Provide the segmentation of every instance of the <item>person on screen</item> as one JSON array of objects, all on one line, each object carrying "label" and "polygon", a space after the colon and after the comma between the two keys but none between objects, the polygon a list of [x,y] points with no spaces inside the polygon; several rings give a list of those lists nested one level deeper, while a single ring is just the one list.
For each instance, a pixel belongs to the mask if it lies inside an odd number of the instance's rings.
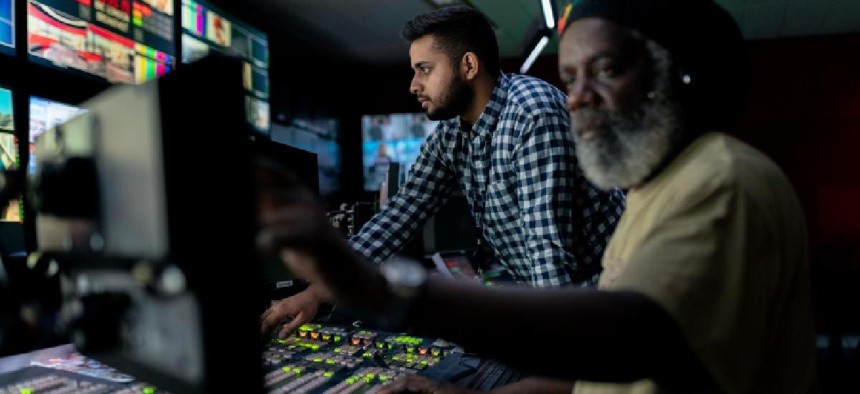
[{"label": "person on screen", "polygon": [[378,188],[387,175],[389,167],[392,161],[391,157],[388,153],[386,144],[380,141],[378,145],[377,152],[372,164],[368,169],[368,176],[373,187],[374,188]]},{"label": "person on screen", "polygon": [[371,116],[371,125],[367,131],[368,140],[375,141],[381,141],[384,139],[383,126],[386,120],[386,116],[382,115]]},{"label": "person on screen", "polygon": [[427,136],[427,132],[425,128],[426,115],[422,114],[414,114],[412,117],[412,122],[410,126],[409,133],[409,138],[418,138],[422,139]]},{"label": "person on screen", "polygon": [[[280,256],[292,272],[311,281],[328,300],[392,320],[399,318],[421,335],[442,337],[481,354],[538,374],[576,380],[574,393],[714,393],[818,393],[805,217],[793,187],[778,166],[761,152],[726,133],[741,115],[750,85],[749,63],[743,38],[734,19],[712,0],[577,0],[570,6],[559,43],[559,71],[567,89],[577,156],[587,177],[602,188],[628,188],[627,208],[606,249],[598,288],[529,289],[481,287],[424,275],[416,262],[389,261],[379,269],[337,237],[322,212],[299,193],[268,199],[259,245]],[[405,391],[425,393],[463,392],[460,387],[415,376],[398,380],[378,393]]]},{"label": "person on screen", "polygon": [[[481,254],[473,262],[482,267],[501,266],[503,275],[513,282],[536,287],[593,286],[601,272],[600,259],[606,243],[623,209],[623,194],[618,190],[600,190],[586,180],[576,162],[573,137],[569,134],[570,121],[564,93],[549,83],[530,76],[501,73],[498,41],[491,23],[482,13],[468,6],[455,5],[442,7],[416,17],[405,24],[401,36],[410,43],[409,58],[414,74],[409,87],[430,119],[439,121],[435,131],[427,137],[397,194],[350,240],[350,245],[369,260],[380,263],[400,251],[430,216],[434,215],[458,188],[466,198],[482,239]],[[279,333],[285,336],[315,316],[320,299],[313,285],[306,291],[276,303],[263,314],[263,331],[267,332],[288,319]]]}]

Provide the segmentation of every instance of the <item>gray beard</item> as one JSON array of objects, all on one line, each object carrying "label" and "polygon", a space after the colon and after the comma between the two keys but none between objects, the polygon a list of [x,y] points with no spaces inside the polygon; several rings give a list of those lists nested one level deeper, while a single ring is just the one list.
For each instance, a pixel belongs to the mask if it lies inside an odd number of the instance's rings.
[{"label": "gray beard", "polygon": [[573,125],[577,157],[586,177],[599,188],[606,190],[616,187],[624,189],[637,186],[650,175],[676,145],[680,137],[680,118],[678,113],[658,103],[647,102],[637,113],[629,115],[610,113],[583,108],[574,113],[573,124],[595,124],[595,119],[603,128],[603,132],[591,141],[582,141]]},{"label": "gray beard", "polygon": [[[683,117],[679,106],[672,93],[671,84],[668,74],[668,57],[661,53],[655,53],[649,44],[655,63],[655,86],[652,97],[645,99],[632,113],[617,113],[598,110],[587,107],[581,108],[571,113],[571,128],[576,144],[577,159],[585,175],[593,184],[606,191],[615,187],[625,189],[641,185],[679,144],[683,136]],[[582,140],[578,132],[580,126],[597,127],[600,131],[596,138],[589,141]]]}]

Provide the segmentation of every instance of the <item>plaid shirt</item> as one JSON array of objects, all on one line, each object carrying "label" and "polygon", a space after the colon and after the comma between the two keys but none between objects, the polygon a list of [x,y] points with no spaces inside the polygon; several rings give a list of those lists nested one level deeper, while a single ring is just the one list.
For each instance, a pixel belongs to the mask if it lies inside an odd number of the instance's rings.
[{"label": "plaid shirt", "polygon": [[496,257],[517,281],[533,286],[594,285],[601,270],[601,255],[624,207],[624,198],[620,191],[602,192],[586,180],[576,163],[574,146],[564,94],[552,85],[533,77],[509,74],[500,76],[485,110],[471,129],[461,130],[459,118],[441,122],[423,144],[416,160],[399,192],[349,241],[353,247],[374,262],[381,262],[398,251],[411,238],[430,215],[434,215],[455,189],[460,188],[466,197],[475,220]]}]

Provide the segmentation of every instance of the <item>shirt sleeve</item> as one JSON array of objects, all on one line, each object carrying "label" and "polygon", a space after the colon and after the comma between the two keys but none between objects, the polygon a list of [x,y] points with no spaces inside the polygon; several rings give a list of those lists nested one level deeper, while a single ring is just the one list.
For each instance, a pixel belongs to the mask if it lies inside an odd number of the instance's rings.
[{"label": "shirt sleeve", "polygon": [[531,266],[531,285],[538,287],[546,287],[570,284],[573,280],[566,269],[578,270],[576,258],[566,247],[575,243],[572,224],[575,160],[575,151],[567,117],[555,113],[545,112],[536,117],[523,134],[519,145],[514,153],[517,177],[516,192],[525,232],[525,243]]},{"label": "shirt sleeve", "polygon": [[385,260],[402,249],[429,217],[437,212],[442,204],[449,198],[456,186],[455,172],[444,160],[444,148],[441,126],[423,143],[415,162],[410,169],[405,182],[394,196],[361,228],[360,232],[348,240],[352,247],[371,261],[378,263]]}]

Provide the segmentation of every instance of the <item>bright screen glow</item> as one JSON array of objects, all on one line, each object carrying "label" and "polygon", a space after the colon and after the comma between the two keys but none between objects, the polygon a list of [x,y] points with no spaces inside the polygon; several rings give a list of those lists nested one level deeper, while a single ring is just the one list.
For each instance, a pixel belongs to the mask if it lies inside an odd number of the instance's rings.
[{"label": "bright screen glow", "polygon": [[66,121],[74,116],[85,112],[85,110],[77,107],[45,99],[33,96],[30,100],[29,151],[28,174],[35,174],[36,159],[34,155],[35,145],[36,138],[47,130],[56,125]]},{"label": "bright screen glow", "polygon": [[14,55],[15,43],[15,0],[0,0],[0,52],[5,53],[10,55]]},{"label": "bright screen glow", "polygon": [[[18,168],[20,165],[18,143],[14,128],[14,122],[12,98],[12,91],[0,87],[0,162],[1,170],[10,170]],[[21,222],[23,215],[23,209],[20,198],[12,201],[8,206],[4,207],[0,211],[0,221],[9,222]]]}]

